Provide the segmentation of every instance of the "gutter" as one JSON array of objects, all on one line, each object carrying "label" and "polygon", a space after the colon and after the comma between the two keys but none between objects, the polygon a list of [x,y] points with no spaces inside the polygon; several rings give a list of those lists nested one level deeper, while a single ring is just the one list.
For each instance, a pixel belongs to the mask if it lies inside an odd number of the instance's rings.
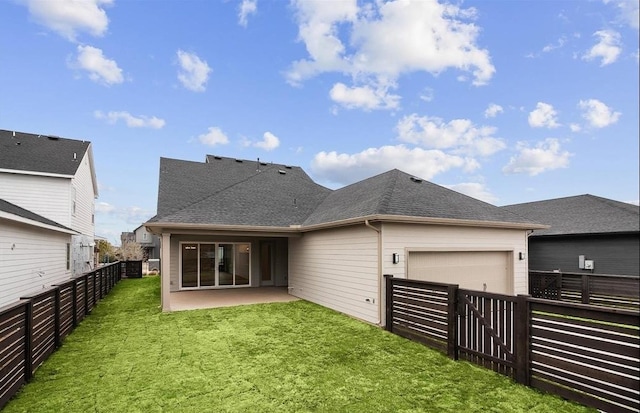
[{"label": "gutter", "polygon": [[380,324],[382,319],[381,317],[382,313],[382,290],[381,292],[382,278],[382,230],[372,225],[367,218],[364,221],[365,226],[377,232],[378,237],[378,260],[377,283],[377,290],[378,294],[377,298],[378,302],[377,304],[378,310],[378,324]]}]

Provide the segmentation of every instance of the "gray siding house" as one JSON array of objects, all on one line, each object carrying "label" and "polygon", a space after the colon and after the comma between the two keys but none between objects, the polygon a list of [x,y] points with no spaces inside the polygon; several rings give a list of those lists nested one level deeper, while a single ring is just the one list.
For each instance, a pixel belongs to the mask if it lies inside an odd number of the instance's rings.
[{"label": "gray siding house", "polygon": [[[506,210],[549,225],[549,228],[535,230],[529,238],[529,266],[531,270],[548,271],[559,270],[563,272],[590,273],[640,276],[640,207],[633,205],[587,194],[583,195],[504,206]],[[593,268],[585,268],[584,261],[591,261]]]},{"label": "gray siding house", "polygon": [[248,288],[266,286],[287,286],[290,294],[314,302],[372,323],[384,323],[383,274],[399,277],[458,283],[462,287],[512,294],[528,293],[528,266],[523,254],[527,249],[528,231],[545,227],[502,209],[439,186],[397,170],[392,170],[337,190],[331,190],[316,183],[299,167],[207,155],[205,163],[161,158],[160,163],[157,215],[144,224],[147,229],[161,237],[161,259],[162,309],[171,311],[171,294],[178,291],[223,288]]}]

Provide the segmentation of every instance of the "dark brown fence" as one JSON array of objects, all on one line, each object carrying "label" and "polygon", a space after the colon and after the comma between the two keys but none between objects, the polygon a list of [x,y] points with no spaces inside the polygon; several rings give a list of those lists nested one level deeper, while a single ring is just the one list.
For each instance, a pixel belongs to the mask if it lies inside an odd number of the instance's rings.
[{"label": "dark brown fence", "polygon": [[395,333],[423,343],[448,354],[450,358],[467,360],[513,378],[518,382],[609,412],[640,412],[640,313],[636,311],[533,298],[525,295],[512,296],[460,289],[455,285],[400,279],[386,276],[386,329]]},{"label": "dark brown fence", "polygon": [[136,260],[134,261],[125,261],[121,263],[122,277],[131,278],[140,278],[143,276],[142,271],[142,260]]},{"label": "dark brown fence", "polygon": [[640,277],[619,275],[589,274],[540,271],[529,271],[529,291],[532,297],[568,301],[586,304],[633,309],[640,310]]},{"label": "dark brown fence", "polygon": [[93,308],[99,299],[103,298],[121,278],[120,263],[113,263],[74,278],[32,295],[26,296],[13,304],[0,308],[0,410],[4,407],[9,400],[20,388],[23,384],[30,380],[34,372],[51,353],[61,346],[63,340]]}]

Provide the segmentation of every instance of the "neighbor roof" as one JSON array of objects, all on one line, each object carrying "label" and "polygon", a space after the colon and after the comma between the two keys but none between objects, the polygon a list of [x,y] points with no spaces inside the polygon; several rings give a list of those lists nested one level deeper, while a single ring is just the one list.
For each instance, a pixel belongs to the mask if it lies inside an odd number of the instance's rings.
[{"label": "neighbor roof", "polygon": [[393,170],[334,191],[317,184],[299,167],[221,157],[208,156],[205,163],[161,158],[158,198],[158,214],[147,223],[271,227],[309,227],[371,217],[403,217],[508,223],[538,228],[540,226],[506,210],[417,178],[398,170]]},{"label": "neighbor roof", "polygon": [[0,169],[72,176],[76,173],[82,159],[90,146],[90,142],[43,135],[39,135],[5,130],[0,130]]},{"label": "neighbor roof", "polygon": [[68,232],[77,233],[77,232],[56,222],[37,214],[18,206],[3,199],[0,199],[0,212],[3,212],[43,224],[49,226],[55,227],[66,231],[63,232]]},{"label": "neighbor roof", "polygon": [[501,208],[540,222],[550,225],[549,229],[536,230],[532,236],[617,233],[640,232],[640,207],[638,206],[592,195],[581,195],[541,201],[510,205]]}]

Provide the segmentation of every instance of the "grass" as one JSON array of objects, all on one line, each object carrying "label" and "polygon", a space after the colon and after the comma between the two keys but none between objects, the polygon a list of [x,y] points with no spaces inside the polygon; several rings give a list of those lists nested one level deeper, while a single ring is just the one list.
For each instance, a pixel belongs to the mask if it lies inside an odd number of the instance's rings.
[{"label": "grass", "polygon": [[38,369],[33,379],[5,408],[3,412],[233,412],[273,412],[588,412],[586,408],[517,384],[505,377],[466,362],[456,362],[433,350],[309,302],[300,301],[170,313],[161,313],[158,308],[159,282],[157,277],[123,280],[115,288],[65,341],[63,346]]}]

